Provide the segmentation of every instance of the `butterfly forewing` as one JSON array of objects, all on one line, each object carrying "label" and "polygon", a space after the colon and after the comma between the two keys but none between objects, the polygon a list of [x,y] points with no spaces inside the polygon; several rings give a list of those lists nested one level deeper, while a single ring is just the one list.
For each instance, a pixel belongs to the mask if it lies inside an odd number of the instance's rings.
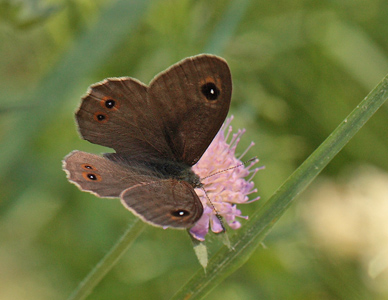
[{"label": "butterfly forewing", "polygon": [[76,113],[76,117],[80,132],[83,138],[93,143],[112,148],[118,152],[127,154],[134,157],[139,156],[157,157],[164,156],[172,156],[171,151],[165,140],[157,138],[161,136],[161,129],[156,126],[155,122],[150,122],[156,118],[150,114],[154,113],[150,109],[147,96],[147,86],[134,79],[126,77],[120,78],[109,78],[101,82],[91,86],[87,95],[83,97],[81,105]]},{"label": "butterfly forewing", "polygon": [[232,85],[230,72],[227,63],[221,58],[209,55],[202,55],[187,59],[171,67],[159,75],[151,82],[148,92],[149,101],[151,108],[158,116],[155,120],[163,131],[163,137],[167,142],[173,153],[176,160],[182,161],[191,166],[197,162],[209,145],[219,130],[228,113],[231,97]]},{"label": "butterfly forewing", "polygon": [[113,148],[119,153],[125,153],[132,156],[147,156],[168,158],[172,160],[184,162],[191,166],[197,162],[218,131],[226,116],[229,108],[231,96],[231,77],[229,69],[225,61],[221,58],[210,55],[199,55],[182,61],[174,65],[154,78],[149,87],[135,79],[126,77],[118,78],[110,78],[96,84],[92,85],[87,95],[83,97],[81,105],[76,114],[80,132],[83,138],[93,143]]}]

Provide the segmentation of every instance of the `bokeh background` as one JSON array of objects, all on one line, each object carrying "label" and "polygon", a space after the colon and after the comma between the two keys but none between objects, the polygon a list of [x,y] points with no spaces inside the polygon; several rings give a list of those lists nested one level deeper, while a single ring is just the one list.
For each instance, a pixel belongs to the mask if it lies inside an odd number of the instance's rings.
[{"label": "bokeh background", "polygon": [[[74,149],[100,153],[108,150],[79,139],[74,120],[74,112],[89,85],[110,76],[131,76],[147,83],[159,72],[186,56],[207,52],[223,56],[230,64],[234,86],[230,115],[235,116],[232,126],[248,130],[238,148],[241,153],[253,140],[256,144],[245,157],[258,156],[265,168],[254,177],[261,201],[241,207],[244,215],[249,215],[267,200],[276,189],[388,72],[388,2],[383,0],[351,1],[284,0],[280,1],[240,0],[195,1],[191,0],[129,1],[77,0],[0,0],[0,299],[65,299],[90,270],[112,246],[135,217],[121,206],[118,200],[101,199],[80,191],[67,181],[61,166],[61,158]],[[367,124],[291,207],[245,265],[226,279],[205,299],[388,299],[388,172],[387,137],[388,113],[385,105]],[[164,230],[147,226],[145,231],[91,295],[89,299],[168,299],[200,268],[187,235],[184,231]],[[209,237],[210,255],[222,245],[217,238]]]}]

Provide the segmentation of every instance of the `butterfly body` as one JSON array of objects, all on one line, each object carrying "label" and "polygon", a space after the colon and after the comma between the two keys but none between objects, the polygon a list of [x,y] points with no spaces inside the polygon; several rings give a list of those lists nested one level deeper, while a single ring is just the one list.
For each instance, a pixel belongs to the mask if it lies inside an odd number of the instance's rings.
[{"label": "butterfly body", "polygon": [[132,167],[137,165],[141,169],[147,169],[153,174],[161,179],[174,179],[180,181],[185,181],[189,183],[193,188],[201,187],[202,185],[199,176],[195,174],[192,170],[190,166],[182,162],[178,162],[165,159],[161,159],[157,160],[134,161],[131,156],[123,156],[119,154],[115,153],[105,153],[104,156],[108,159],[124,166]]},{"label": "butterfly body", "polygon": [[229,68],[223,59],[210,55],[198,55],[181,61],[155,77],[148,86],[130,77],[110,78],[91,86],[88,92],[82,99],[80,107],[76,113],[76,118],[81,136],[85,139],[93,143],[113,148],[117,153],[106,153],[103,157],[80,151],[72,151],[64,160],[63,167],[68,175],[68,179],[82,190],[91,192],[101,197],[119,197],[124,206],[146,221],[156,226],[167,227],[185,228],[193,226],[203,214],[203,206],[193,188],[201,187],[200,179],[190,168],[197,162],[209,145],[221,126],[228,112],[231,95],[231,78]]}]

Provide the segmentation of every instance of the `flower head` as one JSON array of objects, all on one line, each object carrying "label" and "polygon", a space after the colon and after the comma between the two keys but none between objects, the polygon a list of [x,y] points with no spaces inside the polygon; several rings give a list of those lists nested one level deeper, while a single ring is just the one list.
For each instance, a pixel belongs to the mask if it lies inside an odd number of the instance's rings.
[{"label": "flower head", "polygon": [[[235,204],[249,203],[259,199],[259,197],[249,201],[248,195],[257,192],[252,181],[253,177],[260,168],[250,169],[258,162],[258,158],[249,163],[246,167],[240,160],[254,143],[252,143],[237,159],[235,152],[238,143],[245,130],[239,130],[232,135],[229,142],[228,141],[233,129],[230,125],[233,117],[227,119],[210,145],[197,164],[192,167],[193,171],[200,177],[204,188],[195,189],[203,205],[204,209],[203,215],[198,221],[190,230],[191,235],[198,240],[203,241],[210,227],[213,232],[218,233],[224,230],[223,226],[216,215],[222,216],[227,225],[233,229],[237,229],[241,227],[241,223],[235,218],[249,218],[246,216],[242,216],[240,211]],[[246,179],[247,175],[250,178]],[[208,195],[205,194],[204,189]]]}]

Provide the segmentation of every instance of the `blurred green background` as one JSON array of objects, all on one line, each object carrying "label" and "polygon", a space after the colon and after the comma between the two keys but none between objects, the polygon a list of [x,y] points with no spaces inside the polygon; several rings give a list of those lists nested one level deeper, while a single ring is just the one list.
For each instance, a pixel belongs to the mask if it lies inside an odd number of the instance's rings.
[{"label": "blurred green background", "polygon": [[[205,52],[220,55],[228,61],[232,72],[234,88],[230,115],[235,115],[234,128],[247,128],[238,150],[242,153],[252,140],[256,143],[246,157],[258,156],[265,167],[254,179],[262,200],[242,207],[243,215],[249,215],[267,200],[276,189],[388,72],[388,2],[382,0],[357,1],[342,0],[230,1],[222,0],[210,1],[168,0],[154,1],[60,0],[42,1],[0,0],[0,292],[0,299],[65,299],[90,270],[112,246],[135,217],[123,208],[118,200],[101,199],[80,191],[67,181],[61,166],[62,157],[75,149],[98,153],[108,150],[79,139],[74,120],[74,112],[89,85],[110,76],[131,76],[147,83],[159,72],[183,58]],[[385,105],[330,164],[318,179],[295,203],[245,265],[225,280],[205,299],[388,299],[388,200],[387,109]],[[184,231],[164,230],[147,226],[146,230],[91,295],[89,299],[168,299],[200,268],[187,235]],[[218,239],[209,236],[211,254],[221,246]]]}]

